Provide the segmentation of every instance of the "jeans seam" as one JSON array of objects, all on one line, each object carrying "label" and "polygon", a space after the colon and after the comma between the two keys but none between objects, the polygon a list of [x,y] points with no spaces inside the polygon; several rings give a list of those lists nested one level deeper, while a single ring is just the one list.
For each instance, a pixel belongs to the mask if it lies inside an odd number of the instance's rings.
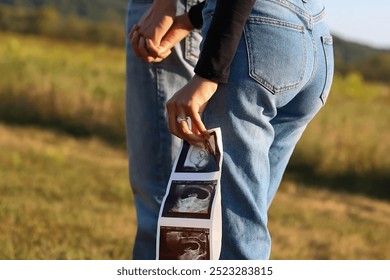
[{"label": "jeans seam", "polygon": [[280,20],[276,19],[258,16],[252,16],[248,18],[248,22],[253,23],[259,23],[273,25],[282,27],[290,29],[301,32],[304,32],[305,29],[304,26],[295,24]]},{"label": "jeans seam", "polygon": [[313,33],[308,31],[308,33],[310,36],[311,46],[312,44],[313,50],[313,68],[307,83],[306,84],[302,89],[302,91],[304,90],[306,86],[310,85],[312,81],[313,81],[315,77],[315,73],[317,73],[318,63],[317,52],[318,54],[318,48]]},{"label": "jeans seam", "polygon": [[165,126],[164,120],[164,116],[165,108],[161,105],[164,104],[165,95],[163,89],[160,88],[160,84],[164,82],[162,78],[162,72],[161,74],[162,69],[156,66],[155,68],[156,78],[157,83],[156,84],[157,89],[156,90],[157,94],[156,97],[158,121],[157,125],[158,127],[158,138],[160,139],[159,144],[159,146],[157,158],[157,162],[159,167],[158,170],[156,170],[159,181],[163,181],[164,176],[163,175],[163,167],[164,169],[163,162],[163,152],[160,147],[164,146],[166,146],[161,143],[164,142],[164,138],[162,132],[161,133],[162,130]]},{"label": "jeans seam", "polygon": [[267,0],[276,3],[278,3],[291,10],[295,12],[306,20],[306,24],[308,29],[313,29],[313,25],[319,22],[324,19],[326,15],[325,8],[319,13],[316,15],[312,16],[311,14],[292,3],[286,0]]},{"label": "jeans seam", "polygon": [[325,105],[329,93],[326,94],[326,91],[327,87],[330,83],[330,78],[331,76],[329,67],[330,67],[329,55],[326,49],[326,45],[330,45],[330,47],[333,43],[333,39],[332,36],[321,36],[321,38],[322,46],[326,63],[325,62],[326,70],[326,77],[324,86],[320,97],[322,102],[323,102],[323,105]]},{"label": "jeans seam", "polygon": [[267,0],[269,1],[278,3],[284,6],[289,9],[294,11],[305,18],[305,19],[309,20],[311,18],[310,14],[309,14],[304,10],[292,3],[286,0]]},{"label": "jeans seam", "polygon": [[194,63],[196,63],[198,59],[198,56],[194,54],[193,53],[192,51],[194,47],[193,43],[194,37],[193,32],[195,31],[193,31],[186,37],[185,42],[185,58],[191,62]]}]

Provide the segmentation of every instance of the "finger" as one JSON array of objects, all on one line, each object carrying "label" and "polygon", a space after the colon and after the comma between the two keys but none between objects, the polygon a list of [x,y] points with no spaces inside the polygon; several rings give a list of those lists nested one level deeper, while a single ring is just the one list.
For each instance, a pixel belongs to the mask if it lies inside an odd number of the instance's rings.
[{"label": "finger", "polygon": [[177,126],[176,124],[178,137],[179,137],[185,140],[191,144],[195,144],[201,142],[203,142],[203,137],[200,136],[195,133],[194,134],[193,127],[191,117],[188,116],[188,113],[186,116],[183,109],[179,115],[180,116],[184,116],[186,117],[181,117],[180,121],[177,120]]},{"label": "finger", "polygon": [[176,126],[177,116],[176,111],[176,107],[172,101],[168,101],[166,104],[166,107],[168,115],[168,124],[169,132],[174,135],[180,138],[178,134]]},{"label": "finger", "polygon": [[196,108],[191,108],[192,112],[191,110],[190,116],[192,121],[193,131],[195,133],[201,134],[201,135],[207,139],[211,138],[210,137],[210,135],[204,124],[201,119],[201,114],[194,109]]},{"label": "finger", "polygon": [[183,139],[191,144],[194,144],[202,141],[203,140],[199,137],[193,134],[191,130],[190,130],[187,122],[183,120],[183,121],[178,122],[178,117],[185,119],[186,115],[184,110],[182,110],[176,106],[173,102],[168,101],[167,103],[168,119],[168,125],[170,133],[182,139]]},{"label": "finger", "polygon": [[141,55],[141,59],[142,58],[148,62],[152,62],[150,61],[154,59],[151,57],[149,57],[148,51],[147,51],[145,43],[145,38],[142,36],[140,36],[138,44],[138,49]]},{"label": "finger", "polygon": [[175,104],[171,106],[174,109],[170,112],[172,119],[170,123],[170,127],[171,133],[182,139],[186,136],[184,135],[192,133],[189,128],[186,119],[186,115],[185,111]]},{"label": "finger", "polygon": [[147,40],[146,38],[146,44],[149,55],[156,58],[152,61],[155,62],[160,62],[166,58],[172,53],[169,47],[166,51],[165,48],[158,47],[154,44],[152,40],[148,38]]},{"label": "finger", "polygon": [[172,52],[173,51],[169,50],[168,51],[160,55],[159,57],[163,59],[167,58]]},{"label": "finger", "polygon": [[165,59],[165,58],[158,57],[156,58],[151,62],[158,63]]},{"label": "finger", "polygon": [[152,56],[165,58],[171,53],[170,49],[174,46],[170,44],[170,43],[166,41],[162,42],[160,46],[156,46],[151,39],[147,39],[146,42],[146,46],[147,44],[148,51]]},{"label": "finger", "polygon": [[171,49],[175,46],[173,45],[169,42],[167,41],[165,41],[161,43],[161,45],[159,57],[164,58],[164,59],[169,56],[172,52]]},{"label": "finger", "polygon": [[138,31],[140,28],[141,27],[137,24],[134,24],[128,35],[128,39],[129,37],[130,41],[133,35],[134,31]]},{"label": "finger", "polygon": [[138,48],[140,37],[140,35],[138,31],[134,31],[132,36],[131,41],[132,48],[134,52],[137,57],[142,57],[140,52]]}]

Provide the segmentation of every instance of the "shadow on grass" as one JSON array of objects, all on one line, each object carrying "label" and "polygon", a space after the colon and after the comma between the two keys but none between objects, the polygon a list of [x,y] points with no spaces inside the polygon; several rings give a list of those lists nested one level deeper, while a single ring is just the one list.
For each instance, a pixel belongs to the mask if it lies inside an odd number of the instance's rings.
[{"label": "shadow on grass", "polygon": [[62,105],[58,100],[57,92],[50,92],[42,97],[40,96],[24,95],[10,91],[7,96],[0,94],[0,121],[13,125],[28,126],[32,125],[50,129],[68,134],[77,138],[98,137],[109,144],[118,147],[125,148],[125,135],[124,112],[121,104],[117,104],[107,112],[102,111],[102,106],[96,102],[92,102],[79,105],[75,108],[65,102]]},{"label": "shadow on grass", "polygon": [[125,128],[123,128],[123,134],[116,131],[112,131],[112,127],[105,127],[104,125],[100,125],[94,128],[87,128],[83,125],[79,125],[76,123],[64,123],[59,120],[44,121],[46,122],[39,121],[33,122],[35,121],[12,120],[8,119],[0,119],[0,123],[1,122],[12,125],[19,126],[33,126],[40,127],[44,129],[49,129],[60,133],[64,133],[76,138],[80,139],[84,139],[92,137],[97,137],[113,147],[125,149],[126,148],[125,135],[124,137]]},{"label": "shadow on grass", "polygon": [[374,172],[367,174],[358,174],[354,172],[346,172],[339,174],[322,174],[316,171],[316,163],[292,160],[289,165],[286,171],[286,177],[295,181],[304,183],[306,187],[327,189],[336,192],[365,195],[364,196],[387,201],[390,201],[390,172]]},{"label": "shadow on grass", "polygon": [[[15,125],[34,125],[66,133],[78,138],[93,137],[98,137],[109,144],[119,148],[126,148],[125,141],[124,109],[122,103],[112,104],[107,111],[98,101],[93,99],[85,101],[82,99],[74,101],[60,98],[58,93],[51,91],[47,94],[34,96],[34,94],[25,95],[9,90],[8,94],[0,94],[0,121]],[[355,172],[347,172],[335,174],[316,171],[319,165],[315,160],[307,159],[304,154],[295,154],[292,159],[287,169],[286,176],[297,182],[301,182],[308,186],[327,189],[338,192],[361,194],[370,197],[390,201],[390,172],[384,169],[365,174],[359,174]]]}]

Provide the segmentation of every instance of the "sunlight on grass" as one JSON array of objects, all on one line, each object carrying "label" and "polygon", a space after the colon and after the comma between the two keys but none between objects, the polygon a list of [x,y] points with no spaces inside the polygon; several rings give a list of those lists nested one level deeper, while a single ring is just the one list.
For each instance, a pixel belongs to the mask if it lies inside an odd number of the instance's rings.
[{"label": "sunlight on grass", "polygon": [[2,42],[0,46],[0,106],[0,119],[16,123],[38,123],[46,126],[59,127],[76,135],[86,135],[97,134],[109,141],[119,143],[123,143],[125,131],[124,126],[124,64],[125,58],[123,49],[117,48],[76,43],[70,43],[34,37],[4,34],[0,34]]},{"label": "sunlight on grass", "polygon": [[124,150],[116,150],[95,139],[85,140],[78,140],[65,135],[31,128],[7,127],[0,125],[0,221],[0,259],[127,259],[131,258],[132,242],[135,232],[135,218],[127,172],[127,160]]},{"label": "sunlight on grass", "polygon": [[[124,80],[125,49],[79,43],[71,43],[37,37],[0,33],[0,249],[0,259],[130,259],[136,227],[134,206],[128,180],[125,145]],[[385,84],[367,83],[355,72],[345,77],[336,76],[330,96],[325,107],[307,128],[293,155],[280,189],[270,211],[270,227],[273,240],[272,259],[389,259],[390,246],[387,240],[390,229],[389,181],[390,163],[390,132],[388,122],[390,118],[390,87]]]},{"label": "sunlight on grass", "polygon": [[390,230],[390,204],[383,202],[377,201],[356,195],[339,194],[328,191],[309,188],[286,179],[282,184],[274,202],[270,210],[269,225],[273,242],[272,259],[390,259],[390,245],[388,241],[388,234]]},{"label": "sunlight on grass", "polygon": [[[129,259],[136,228],[135,215],[130,189],[128,185],[126,153],[123,149],[110,147],[96,139],[76,139],[60,133],[49,132],[41,129],[0,125],[0,202],[0,259]],[[283,182],[270,211],[269,224],[273,240],[272,259],[390,259],[390,245],[387,240],[390,229],[390,204],[356,195],[337,194],[330,191],[312,189],[305,185],[287,179]]]}]

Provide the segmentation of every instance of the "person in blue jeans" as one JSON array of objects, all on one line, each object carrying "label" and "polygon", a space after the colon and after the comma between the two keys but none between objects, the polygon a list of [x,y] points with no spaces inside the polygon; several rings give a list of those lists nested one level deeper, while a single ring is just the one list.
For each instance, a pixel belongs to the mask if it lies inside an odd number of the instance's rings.
[{"label": "person in blue jeans", "polygon": [[[269,259],[271,249],[271,237],[267,226],[269,209],[295,146],[308,124],[324,105],[328,96],[332,82],[334,65],[333,56],[332,37],[325,22],[325,8],[320,0],[206,0],[201,10],[203,40],[199,59],[195,66],[195,75],[167,101],[169,132],[193,144],[202,141],[209,136],[206,128],[221,127],[224,152],[221,179],[223,227],[221,259]],[[156,62],[165,58],[174,42],[171,37],[175,30],[169,29],[160,42],[156,43],[139,29],[132,37],[133,48],[142,59],[150,55]],[[195,27],[199,21],[198,16],[192,12],[187,15]],[[192,129],[184,120],[191,117]],[[135,26],[136,31],[141,26]]]},{"label": "person in blue jeans", "polygon": [[[131,36],[126,43],[126,125],[130,180],[137,212],[138,227],[133,250],[133,259],[155,259],[155,246],[159,208],[166,189],[176,152],[180,145],[180,140],[169,133],[167,122],[166,102],[174,93],[188,82],[193,75],[193,68],[198,58],[201,37],[199,31],[195,30],[193,32],[185,31],[181,38],[187,36],[184,40],[169,51],[170,56],[158,63],[146,63],[157,61],[152,56],[145,57],[146,62],[138,58],[141,54],[133,50]],[[148,38],[152,38],[155,44],[159,44],[163,36],[171,26],[176,15],[185,13],[196,2],[177,0],[145,0],[129,0],[126,27],[127,33],[131,33],[133,25],[139,24],[144,35]],[[161,25],[160,30],[155,30],[155,25]]]}]

